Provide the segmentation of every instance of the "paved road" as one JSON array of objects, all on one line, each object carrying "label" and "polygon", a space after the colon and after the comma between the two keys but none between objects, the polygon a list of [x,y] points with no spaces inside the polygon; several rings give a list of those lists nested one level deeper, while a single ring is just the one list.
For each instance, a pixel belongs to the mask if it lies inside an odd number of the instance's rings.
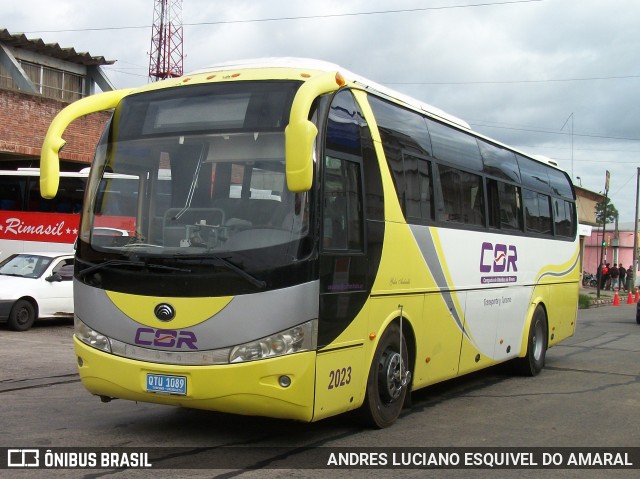
[{"label": "paved road", "polygon": [[[214,452],[223,446],[280,446],[295,456],[302,447],[394,447],[633,447],[640,447],[640,326],[635,321],[635,305],[580,310],[576,335],[548,352],[546,369],[536,378],[513,377],[507,367],[498,367],[414,393],[413,404],[393,427],[382,431],[362,429],[348,415],[311,424],[236,416],[123,401],[102,404],[83,389],[77,377],[70,337],[73,328],[69,320],[43,323],[24,333],[13,333],[0,324],[0,447],[120,447],[177,446],[191,448],[189,454],[171,460],[196,464],[200,453]],[[637,477],[638,470],[581,471],[577,470],[395,470],[272,470],[259,471],[185,470],[171,472],[171,477],[387,477],[392,474],[404,477],[471,477],[475,478],[528,477],[562,478],[575,477]],[[0,471],[0,477],[82,477],[146,478],[168,476],[170,471],[111,470]],[[277,462],[278,458],[265,453],[255,461]]]}]

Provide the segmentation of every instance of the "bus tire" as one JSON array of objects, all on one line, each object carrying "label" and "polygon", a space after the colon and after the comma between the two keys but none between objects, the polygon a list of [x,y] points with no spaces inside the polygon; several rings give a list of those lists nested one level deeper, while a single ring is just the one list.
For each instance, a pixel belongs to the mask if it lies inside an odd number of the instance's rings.
[{"label": "bus tire", "polygon": [[527,376],[536,376],[543,368],[545,364],[546,353],[548,346],[548,331],[547,320],[544,308],[538,306],[534,312],[528,335],[526,356],[515,360],[516,371],[521,374]]},{"label": "bus tire", "polygon": [[8,324],[9,329],[16,331],[26,331],[32,327],[36,319],[35,308],[29,301],[20,298],[13,306],[9,315]]},{"label": "bus tire", "polygon": [[[381,429],[390,426],[399,417],[409,389],[411,374],[408,370],[408,355],[405,338],[402,338],[402,355],[400,355],[400,329],[397,323],[392,323],[385,331],[377,346],[368,376],[364,402],[361,408],[361,416],[365,425]],[[401,371],[404,372],[401,378]]]}]

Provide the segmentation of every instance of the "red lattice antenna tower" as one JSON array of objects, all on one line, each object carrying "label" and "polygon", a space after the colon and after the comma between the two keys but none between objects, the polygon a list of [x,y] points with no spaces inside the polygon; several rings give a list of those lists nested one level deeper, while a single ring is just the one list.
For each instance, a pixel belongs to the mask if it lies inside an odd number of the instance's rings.
[{"label": "red lattice antenna tower", "polygon": [[149,67],[149,78],[153,81],[174,77],[180,77],[183,73],[183,34],[182,11],[182,0],[154,0],[154,19],[153,23]]}]

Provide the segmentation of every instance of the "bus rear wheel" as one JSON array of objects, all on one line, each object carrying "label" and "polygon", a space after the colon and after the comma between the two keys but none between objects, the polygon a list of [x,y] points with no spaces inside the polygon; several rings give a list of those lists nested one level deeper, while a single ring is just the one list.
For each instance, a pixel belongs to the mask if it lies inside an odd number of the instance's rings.
[{"label": "bus rear wheel", "polygon": [[385,331],[378,344],[369,372],[364,404],[361,408],[362,417],[366,425],[378,428],[384,428],[390,426],[399,416],[409,389],[411,374],[408,368],[408,354],[405,339],[400,337],[400,327],[394,322]]},{"label": "bus rear wheel", "polygon": [[546,353],[548,345],[548,330],[545,311],[542,307],[538,306],[535,311],[532,319],[529,331],[527,345],[527,352],[525,357],[516,359],[515,364],[516,370],[521,374],[527,376],[536,376],[543,368],[545,364]]}]

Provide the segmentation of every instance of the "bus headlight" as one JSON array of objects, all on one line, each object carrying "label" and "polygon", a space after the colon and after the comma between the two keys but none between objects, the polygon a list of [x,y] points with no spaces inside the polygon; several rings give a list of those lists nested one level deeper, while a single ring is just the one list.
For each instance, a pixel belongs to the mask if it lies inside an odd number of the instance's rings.
[{"label": "bus headlight", "polygon": [[304,351],[314,350],[317,345],[317,320],[312,320],[292,328],[255,341],[236,346],[231,351],[229,358],[229,363],[236,363],[263,359],[291,354]]},{"label": "bus headlight", "polygon": [[92,329],[87,325],[76,317],[74,319],[74,334],[79,340],[92,347],[110,353],[112,352],[109,338]]}]

